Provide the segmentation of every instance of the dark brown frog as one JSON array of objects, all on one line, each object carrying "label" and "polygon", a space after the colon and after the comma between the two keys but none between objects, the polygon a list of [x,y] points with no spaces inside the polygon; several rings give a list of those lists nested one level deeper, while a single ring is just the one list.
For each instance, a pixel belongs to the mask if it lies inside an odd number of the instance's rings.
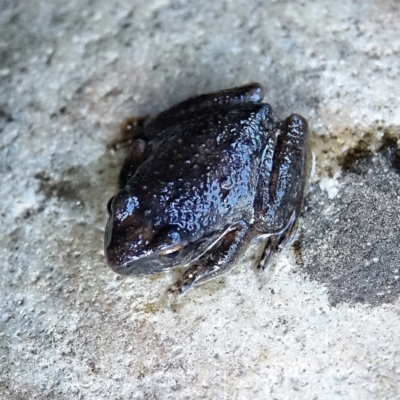
[{"label": "dark brown frog", "polygon": [[258,83],[191,98],[165,111],[147,124],[134,142],[120,174],[119,191],[108,203],[109,216],[105,236],[105,252],[109,266],[117,273],[125,275],[145,275],[157,273],[179,265],[188,266],[187,270],[174,287],[181,292],[227,271],[253,238],[265,234],[270,235],[259,266],[264,266],[272,254],[283,247],[290,237],[301,209],[305,180],[305,154],[308,129],[306,119],[294,113],[284,121],[279,121],[268,104],[262,103],[263,89]]}]

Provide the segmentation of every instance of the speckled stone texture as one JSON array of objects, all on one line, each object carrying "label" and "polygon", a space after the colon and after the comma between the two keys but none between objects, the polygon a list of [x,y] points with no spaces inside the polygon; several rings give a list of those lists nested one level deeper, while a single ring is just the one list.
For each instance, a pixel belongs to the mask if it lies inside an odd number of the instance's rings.
[{"label": "speckled stone texture", "polygon": [[[10,399],[400,399],[400,269],[399,255],[400,187],[398,139],[400,135],[400,3],[396,1],[246,1],[212,2],[153,0],[129,2],[123,1],[0,0],[0,269],[0,398]],[[124,151],[112,152],[106,146],[118,136],[120,124],[129,116],[154,115],[188,96],[244,84],[257,80],[266,86],[266,100],[282,118],[296,111],[310,120],[310,181],[296,241],[272,262],[269,271],[255,271],[251,254],[228,276],[209,282],[176,301],[165,295],[166,288],[177,278],[172,274],[139,278],[119,277],[106,267],[102,249],[107,200],[114,194]]]}]

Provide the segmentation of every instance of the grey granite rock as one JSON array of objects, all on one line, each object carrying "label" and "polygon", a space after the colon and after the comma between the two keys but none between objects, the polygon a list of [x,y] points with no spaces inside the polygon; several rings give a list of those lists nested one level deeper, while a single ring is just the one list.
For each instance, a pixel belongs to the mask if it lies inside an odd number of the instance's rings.
[{"label": "grey granite rock", "polygon": [[[396,150],[400,124],[400,80],[399,1],[251,1],[207,2],[160,0],[134,1],[0,1],[0,204],[2,228],[0,234],[0,396],[5,399],[190,399],[194,398],[265,399],[391,399],[400,397],[400,341],[398,330],[400,320],[398,242],[399,179]],[[294,245],[275,258],[268,272],[254,271],[251,253],[230,275],[203,285],[177,302],[165,295],[165,290],[174,279],[173,274],[139,278],[119,278],[106,267],[102,251],[107,199],[114,193],[123,151],[112,153],[106,146],[117,137],[120,124],[129,116],[154,115],[190,95],[258,81],[267,87],[266,99],[282,118],[296,111],[310,120],[310,184],[298,237]]]},{"label": "grey granite rock", "polygon": [[335,198],[331,200],[319,188],[314,187],[307,200],[300,237],[296,244],[300,260],[299,272],[307,272],[312,278],[328,286],[330,303],[336,305],[341,302],[354,303],[360,302],[375,305],[396,302],[400,293],[400,263],[400,229],[400,181],[397,145],[388,146],[375,154],[353,160],[354,164],[348,168],[338,180],[340,189]]}]

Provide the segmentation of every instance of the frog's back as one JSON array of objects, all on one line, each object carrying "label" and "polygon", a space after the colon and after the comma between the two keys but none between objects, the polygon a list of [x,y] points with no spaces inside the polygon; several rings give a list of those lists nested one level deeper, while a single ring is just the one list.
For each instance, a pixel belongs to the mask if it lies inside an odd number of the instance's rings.
[{"label": "frog's back", "polygon": [[149,155],[127,184],[147,204],[155,226],[169,224],[176,225],[187,232],[191,232],[192,239],[222,228],[228,223],[251,218],[252,208],[258,177],[258,168],[267,139],[268,132],[276,121],[270,106],[265,104],[246,103],[229,106],[214,107],[202,111],[185,119],[181,118],[178,122],[157,133],[150,143]]}]

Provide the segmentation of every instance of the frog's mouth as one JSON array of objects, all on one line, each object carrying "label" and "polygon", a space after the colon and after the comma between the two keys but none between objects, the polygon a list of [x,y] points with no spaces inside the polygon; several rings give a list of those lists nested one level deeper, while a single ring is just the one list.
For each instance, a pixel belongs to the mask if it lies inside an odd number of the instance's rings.
[{"label": "frog's mouth", "polygon": [[162,258],[159,253],[152,250],[145,251],[138,256],[131,257],[129,246],[125,241],[118,244],[111,239],[111,227],[107,227],[106,232],[105,249],[105,253],[109,267],[115,272],[122,275],[132,275],[139,276],[155,274],[172,268],[179,265],[185,268],[200,260],[210,265],[217,262],[225,248],[220,244],[224,242],[226,248],[230,243],[230,238],[232,234],[237,228],[237,226],[230,226],[221,233],[219,232],[194,242],[188,243],[184,246],[181,254],[175,259],[171,259],[167,260]]},{"label": "frog's mouth", "polygon": [[109,251],[107,254],[106,252],[108,264],[113,271],[121,275],[132,275],[139,276],[150,275],[154,274],[159,273],[167,269],[171,268],[171,265],[167,265],[160,260],[157,254],[147,257],[135,257],[121,263],[113,259],[113,258]]}]

